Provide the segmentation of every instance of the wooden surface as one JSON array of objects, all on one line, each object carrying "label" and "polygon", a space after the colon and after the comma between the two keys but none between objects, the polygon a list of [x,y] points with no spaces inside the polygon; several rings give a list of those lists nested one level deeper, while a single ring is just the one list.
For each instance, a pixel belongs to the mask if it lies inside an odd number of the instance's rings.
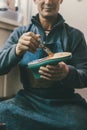
[{"label": "wooden surface", "polygon": [[[0,97],[11,96],[15,94],[19,89],[21,85],[19,78],[19,72],[17,67],[15,67],[11,72],[6,75],[0,76]],[[0,49],[2,48],[9,36],[14,29],[20,25],[15,21],[12,20],[12,21],[8,19],[4,18],[1,18],[0,16]]]}]

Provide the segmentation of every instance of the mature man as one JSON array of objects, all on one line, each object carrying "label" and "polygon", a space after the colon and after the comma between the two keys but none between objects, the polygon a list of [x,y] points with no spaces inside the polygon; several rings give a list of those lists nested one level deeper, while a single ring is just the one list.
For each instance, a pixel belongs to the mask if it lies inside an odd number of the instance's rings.
[{"label": "mature man", "polygon": [[[27,26],[20,27],[13,31],[13,32],[8,39],[4,46],[0,52],[0,74],[2,75],[8,73],[15,65],[19,64],[20,70],[21,81],[24,89],[19,91],[16,96],[16,97],[10,100],[1,102],[0,105],[0,122],[5,122],[8,130],[48,130],[87,130],[87,113],[86,102],[79,94],[75,94],[74,91],[75,88],[83,88],[87,86],[87,51],[86,42],[84,36],[82,32],[66,24],[62,16],[58,13],[60,5],[64,0],[33,0],[37,6],[39,12],[36,16],[32,16],[31,23]],[[30,62],[47,56],[43,49],[39,47],[39,43],[40,39],[53,53],[60,52],[72,52],[72,58],[64,62],[60,62],[56,65],[41,66],[39,70],[40,79],[38,80],[33,78],[33,74],[27,68],[27,64]],[[34,82],[35,80],[39,83],[35,87]]]}]

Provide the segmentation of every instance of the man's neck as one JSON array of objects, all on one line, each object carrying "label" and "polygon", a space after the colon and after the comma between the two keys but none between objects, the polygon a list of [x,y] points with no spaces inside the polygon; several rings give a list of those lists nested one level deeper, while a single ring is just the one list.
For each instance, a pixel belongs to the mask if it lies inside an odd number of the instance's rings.
[{"label": "man's neck", "polygon": [[52,19],[53,18],[50,19],[39,17],[41,24],[45,31],[46,30],[51,30],[52,29],[54,24],[57,23],[57,17]]}]

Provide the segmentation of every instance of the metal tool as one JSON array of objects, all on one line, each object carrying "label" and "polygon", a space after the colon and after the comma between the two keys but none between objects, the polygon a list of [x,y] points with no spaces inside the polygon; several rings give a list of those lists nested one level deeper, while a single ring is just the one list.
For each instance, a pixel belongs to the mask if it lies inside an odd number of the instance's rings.
[{"label": "metal tool", "polygon": [[40,42],[40,43],[39,47],[43,48],[44,51],[49,55],[54,55],[54,54],[49,48],[44,45],[44,43]]}]

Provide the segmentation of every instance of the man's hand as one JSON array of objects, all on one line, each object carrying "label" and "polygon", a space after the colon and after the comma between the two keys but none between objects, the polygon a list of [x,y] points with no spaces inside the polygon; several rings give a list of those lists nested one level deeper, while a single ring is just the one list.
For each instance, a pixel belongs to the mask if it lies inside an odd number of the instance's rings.
[{"label": "man's hand", "polygon": [[67,76],[69,72],[69,68],[68,65],[63,62],[62,62],[58,63],[58,64],[54,66],[55,65],[48,65],[45,67],[40,67],[39,71],[40,75],[40,77],[48,80],[54,81],[58,81],[63,79]]},{"label": "man's hand", "polygon": [[36,52],[38,47],[39,47],[39,42],[40,36],[38,33],[37,35],[32,32],[26,32],[28,33],[24,33],[20,38],[16,47],[16,55],[20,57],[21,56],[27,51],[29,51],[33,53],[35,53]]}]

